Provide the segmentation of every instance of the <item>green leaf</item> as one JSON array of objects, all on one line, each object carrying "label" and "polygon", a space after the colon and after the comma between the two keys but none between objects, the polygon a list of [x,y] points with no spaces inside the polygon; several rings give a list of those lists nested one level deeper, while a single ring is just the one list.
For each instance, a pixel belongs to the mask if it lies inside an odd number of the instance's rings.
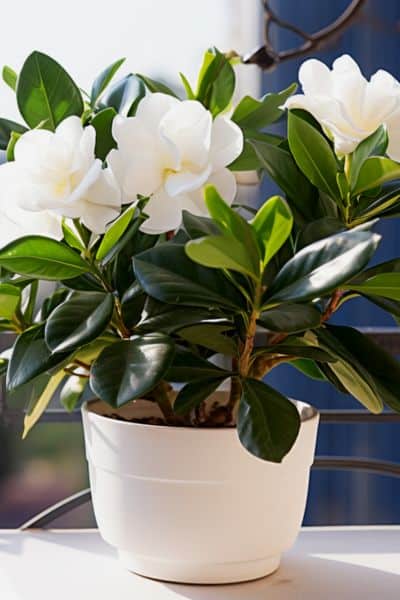
[{"label": "green leaf", "polygon": [[243,382],[243,393],[239,404],[238,421],[238,431],[240,442],[250,453],[263,460],[280,463],[292,447],[297,438],[300,427],[300,417],[296,406],[280,393],[264,383],[253,379],[248,379]]},{"label": "green leaf", "polygon": [[119,407],[134,399],[141,397],[154,388],[165,375],[171,363],[174,353],[174,345],[171,339],[161,334],[150,334],[129,340],[118,342],[104,349],[94,363],[91,370],[90,383],[92,390],[98,397],[112,406]]},{"label": "green leaf", "polygon": [[145,312],[142,321],[138,324],[139,331],[160,331],[169,334],[188,326],[198,324],[208,320],[214,319],[218,317],[218,313],[207,308],[201,308],[186,306],[180,307],[160,303],[152,299],[148,299],[146,303]]},{"label": "green leaf", "polygon": [[84,392],[86,388],[88,381],[86,377],[70,376],[65,383],[60,392],[60,402],[68,412],[72,412],[76,407],[76,406],[81,399]]},{"label": "green leaf", "polygon": [[225,379],[225,377],[216,377],[214,378],[207,378],[195,380],[185,385],[179,392],[174,403],[174,412],[179,415],[184,415],[188,413],[211,395]]},{"label": "green leaf", "polygon": [[90,98],[90,103],[93,108],[96,104],[96,103],[113,78],[116,73],[125,61],[125,58],[122,58],[113,63],[103,70],[95,80],[92,86]]},{"label": "green leaf", "polygon": [[173,97],[177,97],[174,91],[173,91],[167,86],[163,83],[159,81],[150,78],[141,74],[135,74],[145,85],[150,92],[155,93],[162,93],[173,96]]},{"label": "green leaf", "polygon": [[365,161],[370,155],[383,154],[385,153],[388,142],[386,127],[382,124],[375,132],[361,142],[354,151],[351,157],[350,182],[351,189],[355,188],[360,171]]},{"label": "green leaf", "polygon": [[223,234],[227,234],[235,239],[237,244],[243,245],[248,257],[248,264],[251,268],[252,273],[258,276],[260,268],[260,253],[256,235],[249,223],[227,204],[221,197],[215,187],[211,185],[206,185],[204,192],[205,202],[209,213],[221,229]]},{"label": "green leaf", "polygon": [[228,310],[240,310],[245,303],[244,299],[223,274],[213,269],[207,269],[191,261],[186,255],[184,246],[179,244],[165,243],[138,255],[133,260],[136,276],[146,293],[160,301],[175,305],[183,303],[190,306],[209,307],[214,305],[223,307]]},{"label": "green leaf", "polygon": [[327,381],[323,373],[314,360],[301,358],[296,360],[290,361],[290,365],[294,367],[299,371],[308,377],[312,379],[322,381]]},{"label": "green leaf", "polygon": [[187,350],[177,347],[173,359],[172,363],[167,373],[167,380],[175,382],[185,382],[193,380],[209,378],[226,378],[230,376],[231,372],[227,371],[200,357]]},{"label": "green leaf", "polygon": [[6,160],[7,162],[11,162],[15,160],[14,152],[15,148],[17,142],[21,136],[21,134],[17,132],[13,131],[12,131],[10,135],[10,137],[6,150]]},{"label": "green leaf", "polygon": [[251,141],[250,143],[260,161],[262,167],[281,189],[291,200],[297,210],[308,220],[314,219],[313,209],[316,202],[315,193],[314,189],[308,180],[298,168],[290,153],[286,150],[282,148],[268,143],[256,141]]},{"label": "green leaf", "polygon": [[110,87],[108,91],[104,95],[100,104],[102,108],[108,107],[114,108],[116,112],[124,116],[133,116],[141,99],[145,96],[145,88],[143,82],[136,75],[130,74],[118,81]]},{"label": "green leaf", "polygon": [[10,141],[11,136],[13,132],[21,135],[22,134],[27,131],[26,127],[8,119],[0,118],[0,150],[6,150]]},{"label": "green leaf", "polygon": [[45,342],[44,337],[44,327],[40,325],[26,330],[19,335],[14,345],[7,373],[7,389],[11,391],[30,381],[39,375],[46,372],[62,363],[68,358],[68,354],[52,354]]},{"label": "green leaf", "polygon": [[354,329],[349,327],[337,326],[330,326],[329,330],[336,340],[346,348],[372,377],[375,388],[381,400],[396,412],[400,412],[399,385],[400,387],[400,365],[399,361],[389,354],[369,337]]},{"label": "green leaf", "polygon": [[52,239],[40,236],[36,236],[32,235],[19,238],[4,247],[0,250],[0,265],[16,273],[30,277],[48,280],[56,280],[72,278],[89,271],[90,267],[74,250]]},{"label": "green leaf", "polygon": [[104,161],[110,151],[114,148],[116,148],[116,143],[112,135],[112,123],[117,113],[113,107],[109,107],[102,110],[95,115],[90,124],[94,127],[96,133],[95,156],[101,160]]},{"label": "green leaf", "polygon": [[182,82],[187,96],[187,99],[191,100],[195,99],[195,94],[191,87],[190,83],[186,77],[183,73],[179,73]]},{"label": "green leaf", "polygon": [[[143,290],[136,280],[126,291],[121,298],[121,309],[123,321],[128,328],[132,328],[137,325],[141,318],[143,309],[146,301],[146,296]],[[158,327],[151,330],[154,331],[159,331]]]},{"label": "green leaf", "polygon": [[212,219],[195,215],[187,211],[183,211],[182,216],[182,220],[185,231],[191,239],[195,239],[200,237],[212,235],[216,235],[220,233],[219,227],[214,223]]},{"label": "green leaf", "polygon": [[234,71],[228,59],[220,52],[215,48],[206,51],[199,75],[196,98],[200,102],[211,111],[214,117],[224,110],[229,104],[232,98],[235,87],[235,76]]},{"label": "green leaf", "polygon": [[2,73],[2,77],[4,82],[14,91],[16,90],[17,82],[18,77],[16,72],[10,67],[6,65],[3,68]]},{"label": "green leaf", "polygon": [[383,403],[376,386],[374,379],[366,367],[354,355],[341,341],[338,335],[336,335],[336,326],[326,326],[317,330],[316,333],[321,348],[328,350],[336,358],[336,362],[330,362],[326,367],[338,380],[342,386],[370,411],[377,414],[381,412],[383,408]]},{"label": "green leaf", "polygon": [[280,93],[270,93],[265,95],[261,100],[257,100],[249,96],[245,96],[236,107],[232,116],[232,120],[238,124],[242,129],[259,130],[276,121],[281,117],[284,112],[281,107],[285,102],[296,90],[298,84],[294,83]]},{"label": "green leaf", "polygon": [[357,231],[347,231],[320,240],[304,248],[285,264],[276,277],[266,295],[266,304],[271,305],[292,301],[303,301],[317,298],[335,289],[346,282],[365,267],[374,253],[380,240],[380,236],[369,232]]},{"label": "green leaf", "polygon": [[367,159],[366,159],[361,168],[359,174],[353,193],[356,195],[366,190],[374,189],[386,182],[400,178],[400,164],[385,157],[372,157]]},{"label": "green leaf", "polygon": [[293,216],[286,202],[279,196],[273,196],[261,207],[252,221],[251,224],[256,234],[262,251],[264,268],[268,264],[270,260],[280,249],[286,241],[291,232],[293,224]]},{"label": "green leaf", "polygon": [[24,422],[24,428],[22,438],[25,439],[29,432],[40,418],[50,402],[53,396],[65,375],[63,369],[50,378],[44,390],[36,402],[33,408],[29,413],[25,415]]},{"label": "green leaf", "polygon": [[105,330],[111,319],[114,307],[114,299],[112,294],[108,294],[96,292],[75,292],[54,310],[46,322],[45,331],[45,340],[50,349],[54,352],[70,352],[89,343],[99,336]]},{"label": "green leaf", "polygon": [[291,111],[289,111],[288,120],[288,140],[291,151],[298,166],[305,175],[316,187],[335,199],[339,197],[339,192],[336,180],[336,176],[338,169],[335,156],[327,140],[311,125]]},{"label": "green leaf", "polygon": [[6,283],[2,283],[0,286],[0,319],[6,319],[11,320],[14,315],[16,310],[20,303],[21,297],[21,290],[17,287],[13,285]]},{"label": "green leaf", "polygon": [[27,124],[32,128],[40,126],[53,131],[61,121],[72,115],[82,116],[84,108],[81,92],[69,75],[57,62],[45,54],[35,51],[26,60],[19,75],[16,94],[19,109]]},{"label": "green leaf", "polygon": [[232,329],[232,324],[206,323],[188,326],[179,330],[179,336],[185,340],[192,344],[199,345],[209,349],[215,352],[230,356],[233,356],[237,354],[237,346],[234,339],[223,334]]},{"label": "green leaf", "polygon": [[67,223],[65,218],[63,218],[62,223],[62,229],[64,237],[65,242],[72,248],[76,249],[80,252],[85,250],[85,246],[79,234],[74,225],[70,225]]},{"label": "green leaf", "polygon": [[104,259],[124,233],[132,220],[136,207],[132,205],[124,211],[120,217],[109,226],[105,234],[97,251],[96,260],[100,261]]},{"label": "green leaf", "polygon": [[297,243],[297,248],[301,248],[322,239],[346,230],[346,229],[342,221],[334,217],[322,217],[322,218],[314,220],[306,224],[300,231]]},{"label": "green leaf", "polygon": [[264,312],[260,315],[259,322],[263,327],[275,332],[279,332],[294,333],[314,328],[319,326],[321,322],[321,312],[312,306],[305,304],[285,304]]},{"label": "green leaf", "polygon": [[374,276],[360,284],[351,284],[344,286],[345,289],[360,292],[367,295],[380,296],[394,300],[400,301],[400,272],[395,272],[393,273],[382,273]]}]

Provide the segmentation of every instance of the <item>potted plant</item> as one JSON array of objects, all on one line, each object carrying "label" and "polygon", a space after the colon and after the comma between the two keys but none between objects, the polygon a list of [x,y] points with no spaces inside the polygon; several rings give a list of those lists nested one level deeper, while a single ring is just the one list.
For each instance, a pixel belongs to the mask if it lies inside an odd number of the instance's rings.
[{"label": "potted plant", "polygon": [[[101,535],[118,549],[121,560],[131,570],[152,577],[182,582],[221,583],[257,578],[276,570],[282,553],[294,542],[303,515],[318,423],[317,411],[305,403],[291,401],[263,380],[274,367],[285,362],[352,395],[372,412],[400,408],[397,394],[400,372],[397,362],[356,329],[329,324],[330,318],[344,303],[361,294],[396,317],[400,315],[399,259],[369,267],[381,237],[372,231],[379,217],[395,217],[400,205],[400,147],[394,126],[400,99],[398,84],[381,70],[367,83],[350,57],[338,58],[332,71],[317,61],[306,61],[299,74],[305,95],[293,95],[296,85],[258,100],[246,96],[232,108],[236,60],[214,49],[206,52],[195,91],[184,76],[185,101],[162,83],[134,73],[109,85],[122,61],[112,64],[95,80],[90,94],[83,94],[59,63],[37,51],[28,57],[18,76],[7,66],[2,77],[14,89],[24,125],[1,119],[1,141],[8,161],[0,167],[1,250],[0,326],[17,335],[14,346],[0,359],[10,395],[18,388],[30,391],[23,436],[35,425],[58,388],[65,409],[74,410],[89,389],[94,400],[82,404],[82,412],[94,507]],[[235,172],[256,170],[273,178],[283,193],[268,199],[257,211],[235,204]],[[264,128],[285,115],[288,107],[288,138],[268,134]],[[38,281],[54,281],[58,285],[36,310]]]}]

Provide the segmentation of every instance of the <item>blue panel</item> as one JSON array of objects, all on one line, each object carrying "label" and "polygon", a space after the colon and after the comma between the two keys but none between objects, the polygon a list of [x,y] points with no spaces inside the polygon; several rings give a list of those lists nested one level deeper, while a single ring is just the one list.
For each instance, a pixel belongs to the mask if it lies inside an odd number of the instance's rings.
[{"label": "blue panel", "polygon": [[[365,523],[387,523],[400,522],[400,481],[358,473],[351,474],[318,472],[313,474],[306,520],[306,524]],[[400,37],[398,25],[400,21],[400,2],[396,0],[370,0],[363,11],[362,20],[354,25],[325,51],[309,55],[320,59],[329,64],[338,56],[344,53],[352,54],[367,77],[383,67],[400,80]],[[365,455],[400,462],[399,425],[351,425],[341,426],[325,425],[320,430],[318,449],[319,454]],[[288,395],[310,402],[320,408],[357,408],[356,401],[335,391],[327,384],[310,381],[290,367],[281,366],[269,376],[269,382]],[[277,0],[270,4],[281,17],[310,32],[317,30],[329,23],[349,4],[349,0],[342,0],[295,2],[291,0]],[[382,311],[363,300],[348,302],[336,318],[336,322],[358,325],[393,325],[393,320]],[[264,75],[264,91],[277,91],[284,88],[297,79],[297,73],[303,58],[283,63],[273,72]],[[386,238],[377,255],[378,262],[400,255],[400,225],[398,219],[380,223],[380,230]],[[277,48],[288,48],[299,44],[299,39],[289,32],[274,29],[274,42]],[[262,187],[263,198],[267,197],[276,189],[271,182],[265,181]]]}]

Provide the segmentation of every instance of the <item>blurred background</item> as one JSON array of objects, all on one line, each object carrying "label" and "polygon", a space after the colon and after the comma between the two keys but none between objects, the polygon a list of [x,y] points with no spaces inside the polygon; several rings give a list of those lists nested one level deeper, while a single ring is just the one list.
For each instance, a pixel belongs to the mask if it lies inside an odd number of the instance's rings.
[{"label": "blurred background", "polygon": [[[106,65],[123,56],[127,57],[125,71],[141,72],[179,88],[177,73],[181,70],[193,82],[205,49],[213,44],[223,51],[234,49],[240,53],[248,53],[261,43],[263,26],[263,14],[260,0],[133,0],[128,4],[123,0],[113,0],[111,7],[89,0],[82,2],[70,0],[67,7],[58,9],[51,0],[36,0],[33,4],[15,0],[5,10],[8,26],[3,24],[0,40],[0,64],[8,64],[18,71],[27,55],[34,49],[47,53],[63,64],[82,88],[89,88],[92,80]],[[20,438],[20,431],[0,424],[0,528],[15,527],[40,510],[88,485],[81,427],[78,423],[60,424],[44,423],[37,426],[23,443]],[[400,522],[400,481],[364,473],[313,472],[305,524],[375,524]],[[367,0],[357,21],[323,50],[310,54],[329,64],[342,53],[350,53],[368,76],[383,67],[400,80],[400,2],[396,0]],[[353,425],[324,425],[319,431],[318,454],[367,456],[400,462],[399,428],[391,424]],[[309,381],[292,368],[282,366],[275,370],[268,380],[287,395],[309,402],[320,408],[357,408],[356,402],[342,395],[326,384]],[[317,31],[334,20],[349,5],[349,0],[320,1],[274,0],[269,4],[280,17],[309,32]],[[258,95],[282,89],[297,79],[298,68],[304,58],[281,63],[275,70],[264,73],[256,66],[242,66],[239,73],[239,94]],[[336,322],[362,326],[393,326],[391,319],[376,307],[360,299],[346,304]],[[379,226],[386,236],[377,258],[378,262],[400,255],[400,225],[395,219]],[[241,199],[256,205],[276,190],[269,180],[265,180],[260,187],[241,187]],[[4,84],[0,90],[0,117],[18,118],[13,93]],[[284,49],[300,45],[298,36],[276,27],[272,36],[275,49]],[[72,512],[59,526],[89,526],[93,524],[90,508]],[[7,340],[0,335],[0,347],[7,347]],[[12,400],[14,405],[21,404],[22,398]]]}]

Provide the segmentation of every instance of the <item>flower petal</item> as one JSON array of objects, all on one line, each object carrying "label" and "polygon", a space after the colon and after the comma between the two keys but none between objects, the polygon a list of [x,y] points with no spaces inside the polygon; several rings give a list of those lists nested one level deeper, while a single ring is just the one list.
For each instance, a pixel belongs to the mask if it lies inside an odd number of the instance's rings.
[{"label": "flower petal", "polygon": [[314,59],[311,59],[304,61],[300,67],[298,76],[304,93],[312,95],[316,94],[321,95],[329,95],[331,91],[331,71],[325,64],[318,60]]},{"label": "flower petal", "polygon": [[171,173],[165,178],[164,188],[170,197],[175,197],[183,193],[187,193],[202,187],[207,181],[211,172],[211,165],[207,165],[206,169],[199,173],[194,173],[188,170],[182,170],[176,173]]},{"label": "flower petal", "polygon": [[136,117],[144,124],[145,124],[148,130],[154,132],[158,130],[159,124],[164,115],[175,106],[180,104],[179,100],[170,95],[161,93],[152,93],[144,97],[139,104],[136,113]]},{"label": "flower petal", "polygon": [[145,207],[144,212],[150,217],[141,225],[140,230],[145,233],[152,234],[158,234],[173,231],[178,228],[181,223],[182,216],[183,198],[179,196],[175,198],[171,198],[163,189],[160,189],[150,198]]},{"label": "flower petal", "polygon": [[243,133],[238,125],[224,115],[218,115],[213,122],[211,137],[211,142],[210,157],[213,167],[214,172],[232,163],[241,153],[243,149]]},{"label": "flower petal", "polygon": [[[237,186],[236,179],[233,173],[228,168],[224,168],[211,174],[207,182],[207,183],[215,186],[221,196],[229,206],[232,204],[236,196]],[[208,213],[204,200],[204,189],[203,188],[187,194],[190,198],[192,205],[190,207],[186,201],[185,209],[194,214],[203,215],[207,215]]]}]

